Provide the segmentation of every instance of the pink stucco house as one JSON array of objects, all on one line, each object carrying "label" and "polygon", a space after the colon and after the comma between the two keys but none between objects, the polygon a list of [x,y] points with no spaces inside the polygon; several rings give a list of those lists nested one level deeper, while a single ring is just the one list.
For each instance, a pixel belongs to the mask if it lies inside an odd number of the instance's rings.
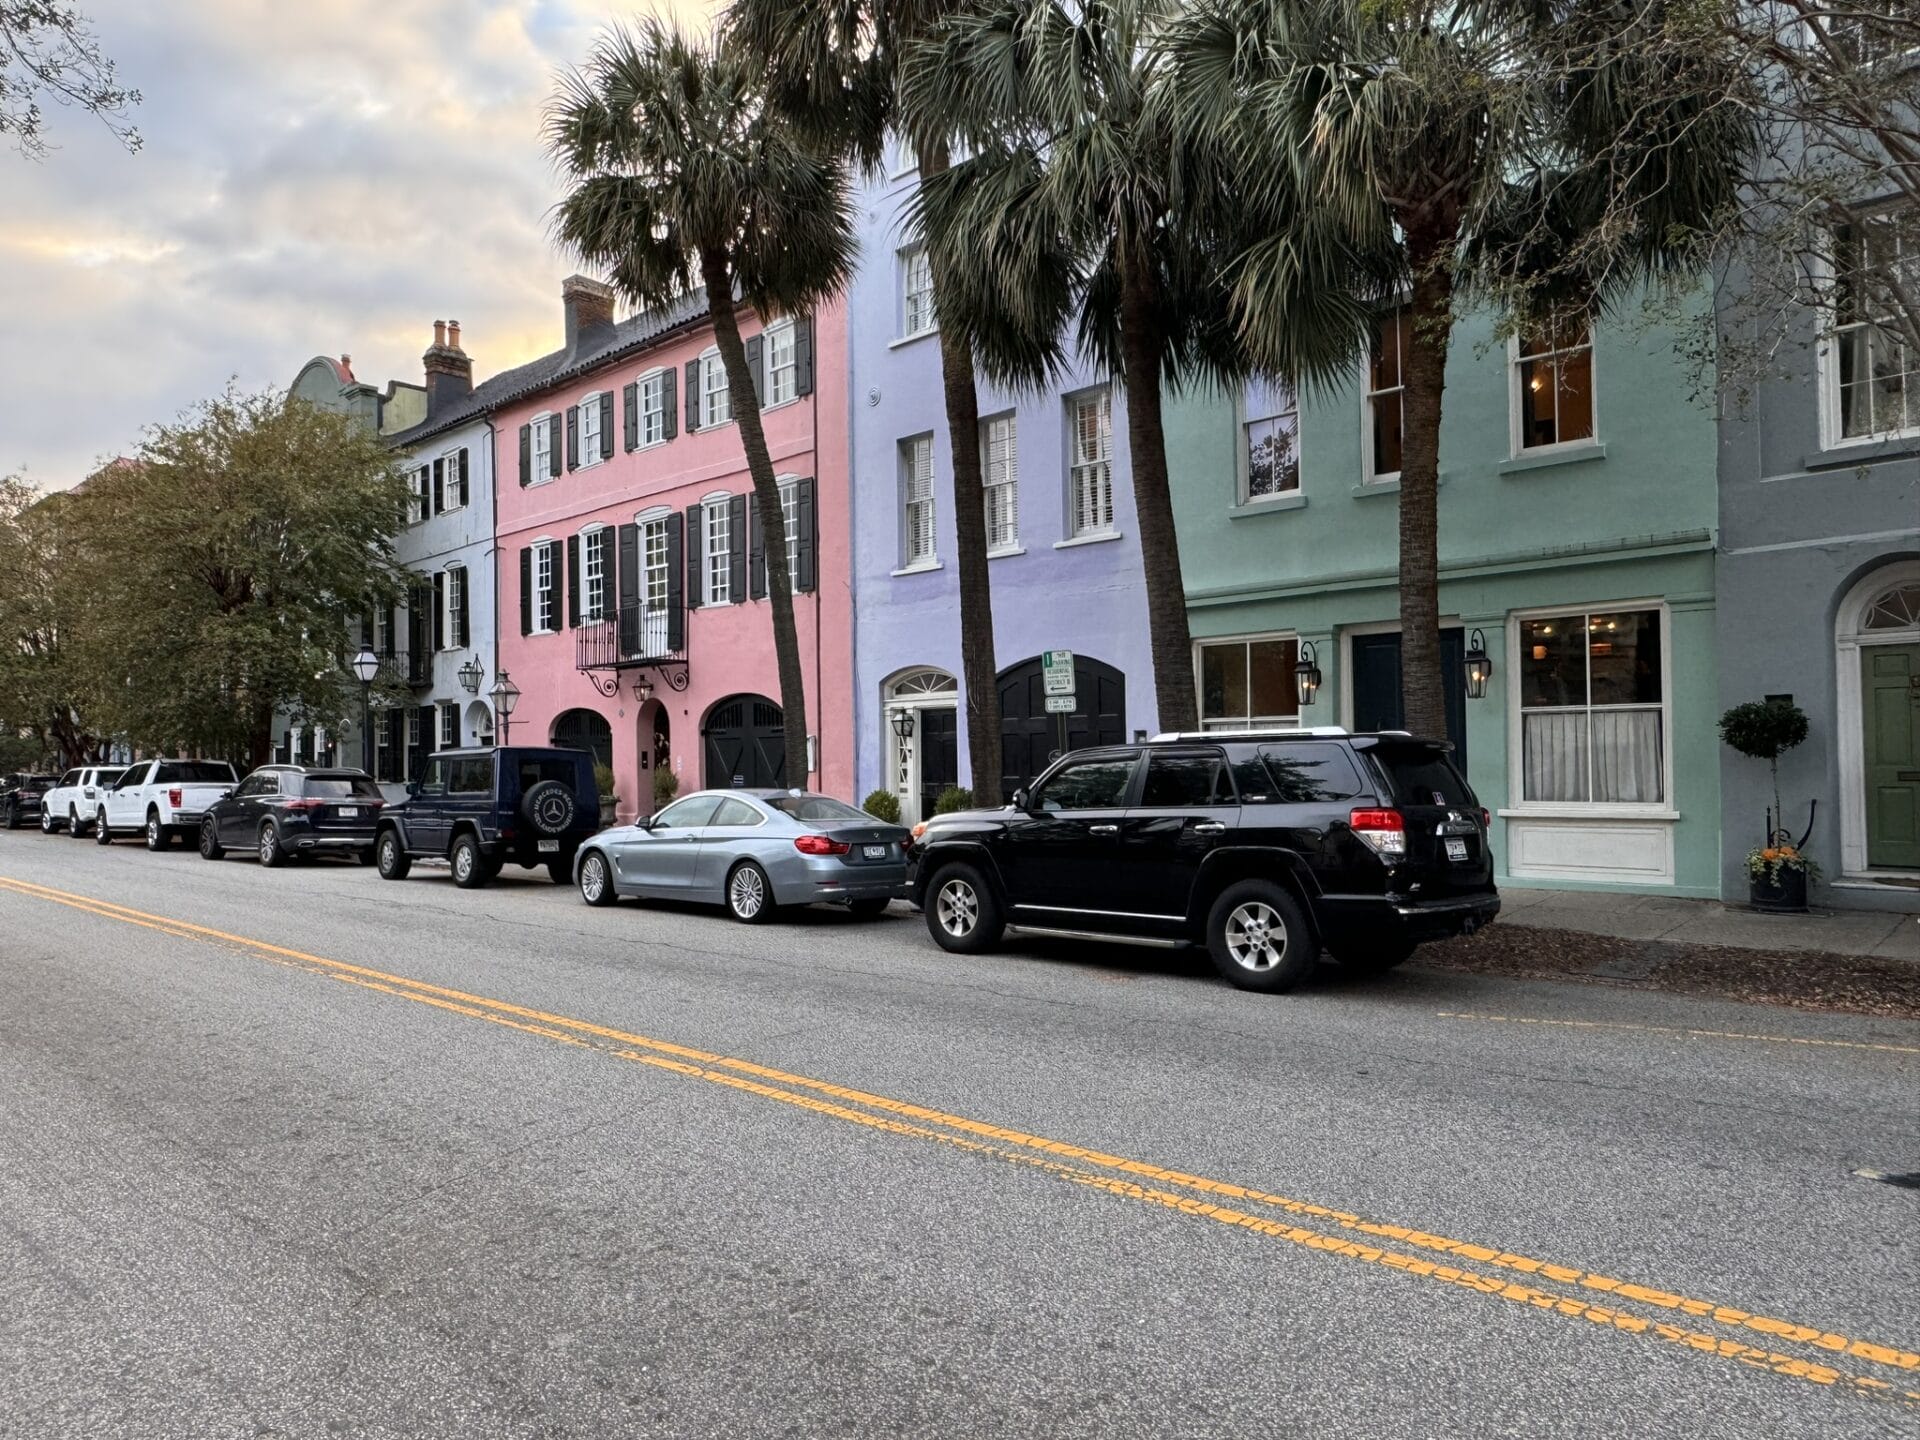
[{"label": "pink stucco house", "polygon": [[[577,275],[563,284],[566,347],[501,378],[496,427],[499,667],[521,691],[505,740],[516,743],[562,742],[592,749],[613,767],[620,818],[652,811],[656,769],[670,767],[682,792],[707,786],[804,785],[849,799],[853,783],[852,668],[845,321],[838,302],[811,316],[764,320],[743,308],[740,320],[764,405],[764,427],[782,489],[809,714],[798,720],[780,712],[760,525],[703,297],[615,323],[611,290]],[[810,775],[786,776],[781,746],[785,723],[806,725]]]}]

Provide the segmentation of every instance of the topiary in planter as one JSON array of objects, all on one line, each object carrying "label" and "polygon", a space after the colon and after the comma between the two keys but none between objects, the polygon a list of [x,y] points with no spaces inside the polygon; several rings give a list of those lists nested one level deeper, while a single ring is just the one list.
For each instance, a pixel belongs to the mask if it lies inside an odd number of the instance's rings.
[{"label": "topiary in planter", "polygon": [[900,820],[901,809],[898,797],[891,791],[883,789],[876,789],[867,796],[862,803],[862,808],[869,814],[881,821],[896,825]]},{"label": "topiary in planter", "polygon": [[1720,719],[1721,736],[1727,745],[1749,758],[1766,760],[1770,766],[1774,804],[1774,825],[1781,826],[1784,814],[1778,783],[1778,758],[1808,738],[1809,724],[1806,714],[1791,701],[1768,700],[1743,703],[1728,709]]},{"label": "topiary in planter", "polygon": [[964,787],[948,786],[937,798],[934,814],[942,815],[973,808],[975,803],[972,791]]}]

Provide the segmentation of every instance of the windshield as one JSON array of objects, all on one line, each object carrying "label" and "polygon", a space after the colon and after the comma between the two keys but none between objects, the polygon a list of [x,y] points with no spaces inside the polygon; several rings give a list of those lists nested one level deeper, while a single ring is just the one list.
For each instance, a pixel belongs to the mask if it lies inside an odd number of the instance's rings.
[{"label": "windshield", "polygon": [[765,804],[779,812],[800,821],[833,823],[850,821],[876,824],[875,817],[831,797],[811,794],[787,795],[762,797]]},{"label": "windshield", "polygon": [[223,762],[175,761],[162,763],[153,783],[164,784],[216,783],[231,784],[236,780],[231,767]]},{"label": "windshield", "polygon": [[305,779],[304,794],[310,797],[324,799],[339,799],[354,797],[378,799],[382,794],[372,778],[361,776],[310,776]]}]

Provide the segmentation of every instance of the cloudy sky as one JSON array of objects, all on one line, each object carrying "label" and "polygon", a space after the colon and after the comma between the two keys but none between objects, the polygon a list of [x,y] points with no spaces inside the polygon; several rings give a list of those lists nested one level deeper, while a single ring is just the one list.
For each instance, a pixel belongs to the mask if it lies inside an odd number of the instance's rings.
[{"label": "cloudy sky", "polygon": [[547,239],[556,185],[539,143],[539,114],[557,68],[583,57],[600,27],[641,7],[675,11],[705,26],[711,0],[657,0],[617,8],[590,0],[78,0],[127,83],[145,94],[136,116],[145,148],[130,156],[87,116],[53,112],[50,157],[36,162],[0,148],[0,473],[22,471],[43,488],[65,488],[104,458],[136,448],[143,425],[171,417],[236,376],[245,387],[284,386],[313,353],[350,354],[359,379],[417,381],[434,318],[458,318],[479,379],[559,345],[559,283],[570,267]]}]

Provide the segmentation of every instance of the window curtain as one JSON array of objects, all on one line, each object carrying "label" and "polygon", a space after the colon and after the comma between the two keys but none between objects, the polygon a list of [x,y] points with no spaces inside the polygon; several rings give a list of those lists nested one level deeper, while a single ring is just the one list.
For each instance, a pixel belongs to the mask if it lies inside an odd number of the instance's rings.
[{"label": "window curtain", "polygon": [[1525,798],[1533,802],[1585,802],[1587,798],[1587,764],[1588,718],[1585,713],[1536,712],[1523,715]]},{"label": "window curtain", "polygon": [[[1534,712],[1523,715],[1524,791],[1527,801],[1551,803],[1657,803],[1663,800],[1662,715],[1658,709],[1640,710],[1598,710],[1591,713]],[[1592,795],[1588,794],[1588,753],[1591,745]]]}]

